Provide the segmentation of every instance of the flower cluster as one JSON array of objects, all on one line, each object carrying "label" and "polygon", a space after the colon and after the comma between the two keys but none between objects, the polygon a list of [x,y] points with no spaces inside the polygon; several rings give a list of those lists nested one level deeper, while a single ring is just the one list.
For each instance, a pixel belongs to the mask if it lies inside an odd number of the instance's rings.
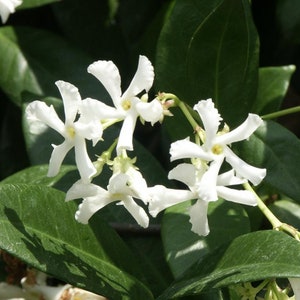
[{"label": "flower cluster", "polygon": [[15,12],[15,8],[20,5],[22,4],[22,0],[0,0],[0,15],[3,23],[7,23],[6,22],[10,14]]},{"label": "flower cluster", "polygon": [[[133,135],[137,119],[151,123],[162,122],[164,115],[171,115],[168,109],[176,103],[175,99],[171,100],[164,98],[163,93],[148,103],[148,92],[153,83],[154,77],[153,66],[145,56],[140,56],[137,70],[127,90],[122,94],[121,87],[121,78],[117,68],[112,61],[96,61],[88,67],[88,72],[95,76],[106,89],[112,100],[114,106],[109,106],[98,100],[89,98],[82,99],[77,88],[72,84],[58,80],[56,84],[61,94],[64,106],[65,120],[61,121],[52,106],[47,106],[43,101],[35,101],[29,104],[26,109],[26,115],[32,129],[40,121],[57,131],[65,140],[59,145],[53,145],[53,151],[50,159],[48,176],[55,176],[59,171],[61,165],[68,151],[74,147],[75,151],[75,158],[81,179],[70,188],[66,196],[67,201],[80,198],[84,199],[74,217],[80,222],[86,224],[93,214],[105,206],[113,202],[124,206],[141,227],[148,227],[149,219],[147,213],[135,200],[141,201],[144,207],[148,205],[150,214],[155,217],[158,213],[167,208],[178,203],[189,200],[197,200],[190,208],[190,221],[192,225],[192,231],[200,235],[207,235],[209,231],[207,212],[209,202],[216,201],[220,198],[231,201],[248,205],[256,205],[256,197],[251,191],[236,189],[236,186],[249,181],[254,185],[258,185],[266,175],[266,170],[254,167],[239,158],[231,149],[230,144],[247,139],[263,122],[261,118],[254,114],[249,114],[246,120],[238,127],[231,131],[225,123],[223,130],[219,130],[222,119],[214,105],[211,99],[199,101],[194,108],[202,120],[203,128],[196,128],[195,143],[188,138],[172,143],[170,149],[171,161],[182,159],[191,160],[180,164],[169,172],[168,178],[180,181],[189,188],[185,190],[171,189],[161,185],[148,187],[146,181],[135,165],[135,160],[128,157],[127,151],[133,150]],[[109,150],[102,153],[94,163],[89,157],[86,145],[86,140],[90,140],[94,146],[103,139],[104,130],[117,122],[122,122],[119,137]],[[106,189],[93,183],[93,179],[100,174],[105,163],[111,167],[112,173]],[[227,171],[221,171],[224,163],[228,165]],[[113,149],[116,148],[116,156],[111,160]]]}]

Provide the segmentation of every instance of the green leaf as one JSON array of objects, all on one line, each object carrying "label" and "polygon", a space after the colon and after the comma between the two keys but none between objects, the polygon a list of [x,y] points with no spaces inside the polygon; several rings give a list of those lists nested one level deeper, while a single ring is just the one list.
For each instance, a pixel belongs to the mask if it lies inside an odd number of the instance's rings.
[{"label": "green leaf", "polygon": [[240,157],[252,165],[267,169],[267,174],[263,182],[271,186],[278,191],[299,202],[300,186],[299,184],[300,180],[300,141],[294,134],[279,124],[272,121],[267,121],[251,136],[249,140],[234,145],[234,149],[236,149]]},{"label": "green leaf", "polygon": [[82,52],[78,50],[55,34],[42,30],[23,27],[2,27],[0,30],[0,53],[1,57],[0,64],[0,72],[2,75],[0,78],[0,86],[3,90],[14,103],[20,106],[25,100],[35,100],[39,97],[46,96],[60,97],[58,90],[54,83],[58,80],[64,80],[70,82],[78,87],[83,97],[88,96],[97,98],[101,96],[101,100],[108,99],[107,94],[99,83],[88,74],[86,70],[92,59]]},{"label": "green leaf", "polygon": [[300,277],[300,267],[299,263],[300,257],[300,243],[283,232],[273,231],[261,231],[248,234],[238,237],[227,246],[218,249],[204,258],[200,260],[178,280],[173,283],[158,299],[160,300],[167,299],[172,299],[187,295],[196,295],[213,288],[217,288],[243,282],[255,281],[267,278],[275,278]]},{"label": "green leaf", "polygon": [[93,217],[90,226],[77,223],[74,218],[76,207],[75,202],[64,203],[64,193],[45,186],[18,184],[20,185],[4,184],[0,186],[1,193],[0,206],[0,247],[10,253],[18,257],[30,265],[69,283],[105,296],[111,299],[153,299],[151,293],[133,274],[142,278],[135,263],[135,259],[120,239],[116,233],[98,218]]},{"label": "green leaf", "polygon": [[176,94],[181,100],[186,101],[191,107],[200,99],[213,98],[223,117],[231,126],[239,123],[245,118],[253,104],[253,100],[256,96],[258,69],[258,37],[253,23],[249,1],[221,0],[208,1],[202,0],[193,1],[177,0],[163,28],[158,44],[156,67],[157,82],[156,80],[157,90]]},{"label": "green leaf", "polygon": [[220,246],[225,243],[232,240],[236,237],[250,231],[250,227],[248,218],[242,206],[225,201],[219,201],[210,203],[208,213],[208,220],[211,233],[206,237],[202,237],[196,234],[191,231],[191,225],[189,221],[188,210],[190,203],[188,202],[174,206],[166,210],[163,219],[162,235],[166,257],[175,278],[177,278],[199,259]]},{"label": "green leaf", "polygon": [[58,181],[62,179],[63,176],[72,171],[76,170],[76,167],[72,165],[63,165],[58,175],[54,177],[47,177],[48,167],[48,165],[36,165],[38,166],[33,166],[20,171],[8,177],[1,181],[1,183],[10,184],[22,184],[20,183],[27,184],[33,184],[49,186],[50,187],[55,185]]},{"label": "green leaf", "polygon": [[48,4],[55,2],[61,1],[59,0],[23,0],[23,2],[19,7],[18,5],[17,9],[25,9],[30,8],[37,7]]},{"label": "green leaf", "polygon": [[282,101],[285,96],[289,86],[290,80],[292,75],[295,71],[295,65],[288,65],[290,66],[272,67],[265,67],[259,69],[259,81],[258,86],[257,97],[252,109],[251,112],[256,113],[261,115],[271,113],[276,111],[280,109]]}]

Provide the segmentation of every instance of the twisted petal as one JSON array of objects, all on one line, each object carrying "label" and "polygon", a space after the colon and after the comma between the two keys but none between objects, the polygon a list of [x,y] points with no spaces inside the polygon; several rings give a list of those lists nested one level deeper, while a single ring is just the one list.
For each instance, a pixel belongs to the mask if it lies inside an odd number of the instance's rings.
[{"label": "twisted petal", "polygon": [[118,110],[114,107],[109,106],[100,101],[91,98],[87,98],[83,100],[82,101],[79,110],[81,116],[80,118],[86,121],[93,119],[97,119],[100,123],[102,120],[113,119],[123,119],[125,116],[123,110]]},{"label": "twisted petal", "polygon": [[295,300],[299,300],[300,298],[300,278],[288,278],[289,281],[291,285],[293,292],[294,292]]},{"label": "twisted petal", "polygon": [[246,182],[246,180],[235,176],[234,174],[234,170],[233,169],[229,171],[222,174],[218,176],[217,181],[217,186],[221,186],[236,185],[242,184]]},{"label": "twisted petal", "polygon": [[204,160],[209,161],[213,159],[213,156],[206,152],[198,145],[190,141],[188,136],[188,138],[176,141],[177,142],[172,143],[170,149],[171,161],[178,160],[176,159],[191,158],[200,158]]},{"label": "twisted petal", "polygon": [[65,200],[68,201],[76,199],[92,197],[107,191],[104,190],[104,189],[94,184],[90,183],[85,183],[81,180],[79,180],[73,184],[71,188],[67,191]]},{"label": "twisted petal", "polygon": [[116,66],[112,61],[109,61],[99,60],[90,65],[87,70],[98,79],[107,91],[109,94],[115,106],[115,107],[120,108],[121,102],[120,104],[121,98],[121,80],[118,68]]},{"label": "twisted petal", "polygon": [[172,179],[180,181],[187,185],[187,186],[192,187],[195,185],[196,177],[196,169],[194,165],[193,164],[183,163],[178,165],[170,171],[168,175],[168,179]]},{"label": "twisted petal", "polygon": [[79,206],[77,211],[75,215],[75,219],[79,222],[85,224],[87,224],[92,215],[105,206],[115,201],[110,195],[107,191],[103,190],[103,191],[95,196],[86,198],[83,201]]},{"label": "twisted petal", "polygon": [[154,100],[148,103],[140,101],[136,104],[136,109],[139,115],[146,121],[151,123],[151,125],[153,125],[160,120],[163,116],[163,108],[160,102],[156,99],[154,99]]},{"label": "twisted petal", "polygon": [[195,204],[191,206],[189,210],[190,218],[190,222],[192,226],[191,230],[195,233],[201,236],[207,236],[209,233],[209,228],[207,216],[208,202],[202,200],[198,200]]},{"label": "twisted petal", "polygon": [[74,125],[75,131],[77,135],[81,137],[89,140],[93,140],[93,146],[95,146],[98,141],[102,138],[103,130],[102,124],[100,122],[96,120],[92,120],[87,123],[85,122],[80,118]]},{"label": "twisted petal", "polygon": [[221,156],[217,159],[213,161],[212,161],[208,169],[203,175],[198,184],[196,182],[197,188],[197,190],[199,198],[203,200],[208,202],[210,201],[214,201],[218,200],[217,189],[217,180],[219,171],[223,161],[223,157]]},{"label": "twisted petal", "polygon": [[139,61],[137,70],[128,88],[124,93],[122,96],[122,99],[129,99],[135,96],[144,90],[148,92],[151,87],[153,83],[154,77],[154,70],[152,65],[148,58],[140,55],[139,57]]},{"label": "twisted petal", "polygon": [[242,160],[237,156],[234,153],[229,147],[224,147],[224,152],[226,159],[226,160],[233,168],[236,172],[237,176],[241,177],[250,181],[252,184],[257,185],[261,182],[266,175],[266,169],[263,169],[251,166]]},{"label": "twisted petal", "polygon": [[81,178],[84,182],[89,182],[91,177],[97,173],[96,169],[90,159],[87,152],[86,146],[85,139],[81,137],[76,137],[75,140],[75,156],[76,164],[78,168]]},{"label": "twisted petal", "polygon": [[73,85],[67,82],[61,81],[61,80],[55,82],[60,92],[64,104],[65,120],[65,124],[72,124],[76,117],[79,107],[81,101],[81,97],[77,88]]},{"label": "twisted petal", "polygon": [[64,141],[63,143],[57,146],[58,145],[52,145],[54,149],[53,150],[50,159],[49,163],[49,167],[47,176],[52,177],[57,175],[58,173],[63,160],[68,152],[74,145],[72,142],[68,141]]},{"label": "twisted petal", "polygon": [[258,115],[254,114],[249,114],[246,120],[239,126],[233,130],[227,133],[220,135],[216,137],[215,142],[217,144],[229,144],[247,139],[257,130],[257,128],[263,124],[263,121]]},{"label": "twisted petal", "polygon": [[203,100],[198,102],[194,107],[194,111],[195,109],[199,114],[203,123],[205,131],[205,139],[206,137],[205,143],[209,150],[212,146],[213,140],[215,137],[217,133],[220,123],[222,119],[218,112],[218,111],[214,106],[214,102],[213,104],[212,99],[206,99],[208,100]]},{"label": "twisted petal", "polygon": [[149,223],[149,219],[148,216],[142,207],[139,206],[130,196],[126,196],[126,200],[125,198],[120,204],[124,205],[124,206],[127,210],[129,212],[139,225],[145,228],[148,227]]},{"label": "twisted petal", "polygon": [[52,105],[51,106],[47,106],[45,102],[39,101],[33,101],[27,106],[25,111],[25,115],[28,120],[30,125],[34,125],[32,124],[36,122],[41,122],[45,124],[55,130],[62,135],[64,135],[65,128],[64,124],[59,118],[57,114]]},{"label": "twisted petal", "polygon": [[133,149],[133,134],[135,127],[137,118],[137,114],[134,110],[130,110],[124,120],[119,136],[117,147],[117,154],[119,155],[121,154],[121,150],[124,149],[132,151]]},{"label": "twisted petal", "polygon": [[198,196],[192,192],[188,190],[169,189],[164,186],[160,185],[156,185],[156,186],[148,188],[148,191],[150,195],[151,199],[149,203],[149,213],[154,217],[156,217],[158,213],[167,208],[176,204],[184,202],[190,200],[194,199]]},{"label": "twisted petal", "polygon": [[10,14],[15,12],[15,8],[20,5],[21,5],[22,1],[20,0],[0,0],[0,15],[3,23],[7,23],[6,22]]},{"label": "twisted petal", "polygon": [[131,195],[132,193],[128,183],[130,180],[128,174],[124,173],[117,173],[119,174],[114,174],[110,179],[107,188],[110,194],[118,194]]},{"label": "twisted petal", "polygon": [[257,205],[257,201],[255,196],[252,192],[244,190],[237,190],[222,186],[218,186],[217,189],[218,196],[226,200],[237,203],[253,206]]}]

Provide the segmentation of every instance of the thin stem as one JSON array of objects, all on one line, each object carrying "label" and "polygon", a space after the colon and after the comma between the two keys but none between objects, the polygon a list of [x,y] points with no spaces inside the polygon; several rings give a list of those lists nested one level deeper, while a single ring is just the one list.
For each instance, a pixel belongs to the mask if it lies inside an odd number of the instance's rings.
[{"label": "thin stem", "polygon": [[245,184],[244,182],[244,188],[249,191],[253,193],[255,195],[257,202],[259,208],[266,217],[270,222],[275,230],[281,227],[282,225],[282,223],[270,210],[256,193],[247,181]]},{"label": "thin stem", "polygon": [[249,191],[253,193],[255,195],[257,202],[259,208],[269,221],[272,225],[274,230],[280,230],[290,234],[292,236],[297,240],[300,241],[300,233],[297,229],[290,225],[282,222],[277,218],[265,204],[262,200],[256,193],[253,189],[248,182],[244,184],[244,188]]},{"label": "thin stem", "polygon": [[166,99],[173,99],[175,103],[181,110],[194,130],[195,130],[197,133],[200,127],[198,123],[195,120],[189,110],[185,102],[181,101],[176,95],[169,93],[164,93],[163,96]]},{"label": "thin stem", "polygon": [[300,106],[296,106],[294,107],[282,110],[268,114],[261,116],[261,118],[265,120],[277,118],[283,116],[294,113],[300,112]]}]

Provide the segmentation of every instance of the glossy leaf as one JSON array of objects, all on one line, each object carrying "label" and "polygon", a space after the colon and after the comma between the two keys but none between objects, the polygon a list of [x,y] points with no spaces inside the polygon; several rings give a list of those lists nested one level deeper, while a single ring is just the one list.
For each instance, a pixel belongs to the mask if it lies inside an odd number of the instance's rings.
[{"label": "glossy leaf", "polygon": [[294,134],[279,124],[272,121],[267,121],[250,137],[249,141],[244,141],[235,145],[241,157],[250,164],[258,167],[267,168],[267,174],[264,180],[265,183],[271,186],[278,191],[299,202],[300,186],[299,187],[300,176],[300,141]]},{"label": "glossy leaf", "polygon": [[169,208],[164,215],[163,219],[162,236],[164,244],[166,258],[176,279],[192,265],[201,258],[221,245],[231,240],[240,235],[250,231],[249,221],[247,215],[241,206],[225,201],[220,201],[209,203],[208,220],[211,232],[207,237],[202,237],[192,232],[188,214],[188,209],[190,205],[188,202]]},{"label": "glossy leaf", "polygon": [[164,92],[171,92],[192,106],[201,99],[213,98],[225,120],[231,125],[236,125],[246,116],[253,104],[256,94],[257,87],[258,45],[258,39],[251,15],[249,1],[220,0],[208,1],[203,0],[191,1],[177,0],[162,30],[158,45],[156,66],[157,82],[156,80],[157,89]]},{"label": "glossy leaf", "polygon": [[274,67],[265,67],[259,69],[259,79],[257,97],[252,109],[251,112],[256,113],[261,115],[271,113],[276,111],[280,109],[282,101],[285,96],[287,92],[292,74],[295,72],[295,65],[288,65],[290,66]]},{"label": "glossy leaf", "polygon": [[16,9],[24,9],[37,7],[48,4],[55,2],[61,1],[59,0],[23,0],[23,3]]},{"label": "glossy leaf", "polygon": [[0,247],[10,253],[20,258],[27,263],[62,280],[113,299],[153,299],[149,290],[137,279],[130,274],[134,274],[140,277],[134,258],[115,232],[99,219],[94,217],[90,226],[80,224],[75,221],[74,214],[77,205],[72,202],[64,203],[64,193],[44,186],[18,184],[20,185],[4,184],[0,186],[1,191],[0,210]]},{"label": "glossy leaf", "polygon": [[225,247],[222,247],[200,260],[178,280],[173,283],[158,299],[160,300],[167,299],[173,299],[177,297],[188,295],[196,295],[201,293],[206,290],[230,285],[243,282],[255,281],[267,278],[273,278],[300,277],[300,267],[299,263],[300,257],[300,242],[282,232],[272,231],[260,231],[251,233],[238,237]]},{"label": "glossy leaf", "polygon": [[72,171],[76,170],[76,167],[72,165],[63,165],[58,175],[54,177],[47,177],[48,167],[48,165],[39,165],[35,166],[29,167],[14,174],[8,177],[1,181],[1,183],[10,184],[33,184],[49,186],[50,187],[54,185],[64,176],[68,173]]},{"label": "glossy leaf", "polygon": [[20,106],[24,100],[31,101],[43,96],[51,96],[60,97],[58,90],[54,83],[58,80],[63,80],[68,81],[77,86],[80,90],[82,97],[87,97],[85,96],[108,99],[107,94],[98,82],[94,80],[86,70],[92,59],[82,52],[78,50],[55,34],[42,30],[24,27],[2,27],[0,30],[0,51],[1,55],[0,68],[0,73],[3,74],[0,79],[0,86],[3,90],[14,103]]}]

